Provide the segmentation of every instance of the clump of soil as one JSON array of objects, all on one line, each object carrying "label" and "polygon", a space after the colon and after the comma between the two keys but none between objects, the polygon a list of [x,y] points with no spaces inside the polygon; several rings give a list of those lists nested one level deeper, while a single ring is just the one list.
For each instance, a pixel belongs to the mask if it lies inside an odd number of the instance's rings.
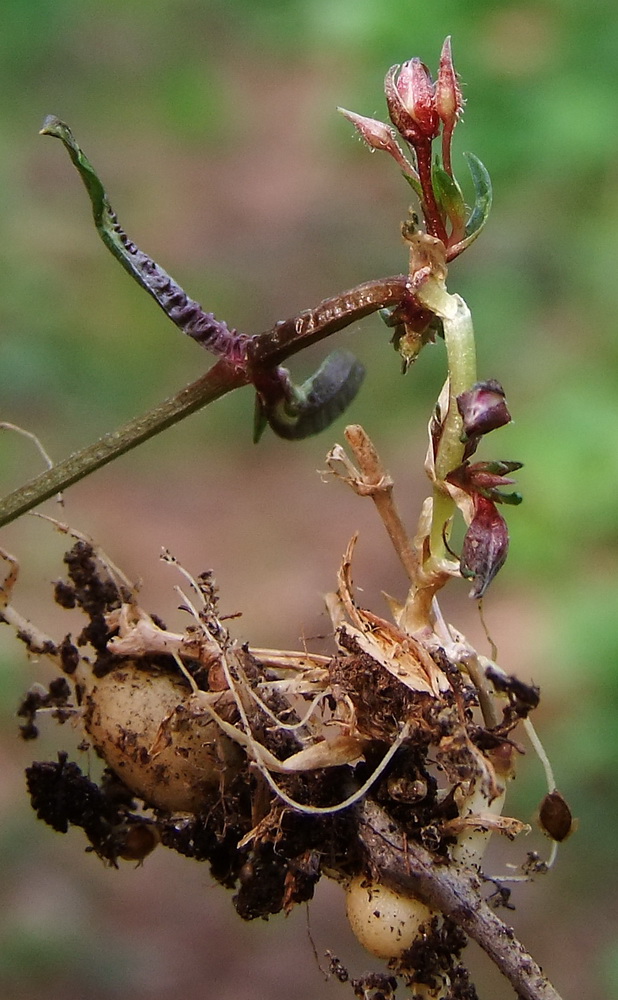
[{"label": "clump of soil", "polygon": [[[74,714],[82,720],[85,748],[92,746],[105,764],[100,780],[92,780],[62,751],[55,762],[37,761],[27,771],[27,787],[37,816],[60,833],[75,825],[83,829],[91,851],[112,866],[122,860],[141,861],[159,844],[208,865],[214,878],[233,892],[233,903],[242,919],[265,918],[309,899],[323,874],[345,883],[371,876],[373,863],[358,832],[358,807],[365,798],[375,802],[409,843],[418,842],[444,864],[464,834],[470,840],[470,803],[482,784],[486,807],[502,795],[512,749],[508,734],[520,717],[537,704],[538,692],[499,676],[506,704],[501,723],[489,731],[479,716],[477,690],[440,643],[422,641],[357,606],[352,596],[348,553],[342,569],[335,618],[337,647],[331,657],[288,651],[260,650],[233,640],[219,615],[216,584],[209,572],[195,579],[178,567],[189,587],[184,602],[189,622],[183,634],[168,631],[160,618],[141,609],[136,594],[90,543],[80,538],[66,556],[67,577],[54,585],[55,600],[62,608],[79,608],[87,620],[78,635],[42,644],[63,673],[45,689],[29,691],[19,709],[24,739],[37,737],[36,714],[46,708],[61,723]],[[464,998],[476,996],[458,959],[465,940],[456,928],[439,918],[405,954],[393,953],[393,971],[430,987],[447,974]],[[391,997],[395,978],[353,980],[356,996]],[[41,648],[41,638],[21,629],[27,648]]]}]

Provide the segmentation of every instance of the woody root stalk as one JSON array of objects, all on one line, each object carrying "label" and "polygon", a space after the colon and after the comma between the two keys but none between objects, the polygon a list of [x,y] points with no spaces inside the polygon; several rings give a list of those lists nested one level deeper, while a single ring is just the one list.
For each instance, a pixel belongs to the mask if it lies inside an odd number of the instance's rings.
[{"label": "woody root stalk", "polygon": [[[20,706],[23,738],[36,738],[41,713],[78,725],[104,766],[96,782],[65,754],[28,768],[28,787],[36,813],[57,831],[81,826],[93,850],[109,865],[143,859],[159,844],[209,864],[216,880],[235,891],[233,903],[243,919],[269,916],[310,899],[321,875],[337,880],[345,890],[349,925],[368,952],[388,962],[388,971],[352,981],[357,996],[391,996],[399,981],[415,996],[443,1000],[477,996],[460,957],[468,934],[476,939],[524,998],[558,997],[537,966],[485,901],[481,862],[491,833],[513,839],[530,828],[502,812],[521,747],[514,732],[538,703],[538,690],[507,674],[492,657],[481,654],[442,615],[438,598],[445,584],[465,577],[479,603],[507,557],[508,531],[498,505],[520,503],[510,477],[519,462],[472,460],[486,435],[511,421],[501,384],[477,378],[473,325],[465,302],[447,289],[448,264],[477,238],[489,213],[491,190],[486,170],[474,156],[468,157],[475,194],[474,208],[468,210],[451,166],[451,140],[464,104],[446,40],[435,84],[418,58],[388,71],[385,90],[391,125],[343,111],[370,147],[390,153],[419,199],[421,220],[412,214],[401,230],[410,255],[407,276],[363,285],[257,338],[238,334],[208,315],[126,237],[89,162],[64,124],[51,118],[43,131],[62,139],[89,192],[97,225],[106,245],[179,327],[219,357],[207,400],[248,382],[256,389],[255,439],[268,427],[289,440],[323,429],[350,402],[362,380],[362,369],[349,355],[336,351],[301,388],[278,365],[281,359],[380,306],[405,372],[428,343],[444,340],[447,376],[430,421],[426,469],[432,488],[411,534],[394,506],[393,484],[365,430],[354,424],[345,430],[348,451],[336,444],[327,457],[329,471],[360,495],[371,497],[409,580],[407,594],[388,599],[389,619],[359,605],[351,576],[356,537],[347,546],[333,593],[326,598],[335,640],[331,655],[261,648],[231,634],[211,572],[195,576],[164,552],[187,625],[176,632],[141,605],[138,590],[89,537],[54,521],[72,540],[64,576],[53,588],[57,605],[82,611],[86,624],[57,641],[24,618],[15,602],[18,562],[6,552],[1,616],[34,655],[52,661],[60,675],[46,688],[36,685]],[[550,789],[540,811],[544,829],[557,843],[570,831],[570,815],[548,772]],[[450,536],[457,517],[466,526],[459,555],[454,552]],[[536,855],[519,878],[548,868]],[[349,974],[333,957],[330,970],[345,982]]]}]

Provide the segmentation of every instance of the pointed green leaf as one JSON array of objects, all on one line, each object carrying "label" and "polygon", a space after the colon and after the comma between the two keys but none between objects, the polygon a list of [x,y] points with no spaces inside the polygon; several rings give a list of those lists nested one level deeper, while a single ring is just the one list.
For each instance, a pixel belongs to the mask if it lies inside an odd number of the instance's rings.
[{"label": "pointed green leaf", "polygon": [[488,171],[478,157],[471,153],[465,153],[475,190],[475,204],[469,217],[465,228],[466,238],[459,244],[462,250],[471,244],[478,236],[484,227],[488,218],[492,203],[492,185]]},{"label": "pointed green leaf", "polygon": [[503,503],[509,505],[519,505],[523,500],[523,495],[517,492],[505,493],[497,489],[493,494],[493,499],[497,502]]},{"label": "pointed green leaf", "polygon": [[422,188],[420,182],[417,178],[411,176],[402,171],[402,175],[409,184],[413,189],[422,203],[423,200],[423,193]]},{"label": "pointed green leaf", "polygon": [[266,427],[268,426],[268,418],[264,407],[260,399],[259,394],[256,393],[254,411],[253,438],[253,443],[257,444],[260,440]]},{"label": "pointed green leaf", "polygon": [[451,222],[455,229],[463,228],[466,208],[462,192],[456,180],[452,177],[440,166],[435,164],[432,171],[432,183],[438,204],[442,212]]},{"label": "pointed green leaf", "polygon": [[61,140],[80,175],[90,198],[96,228],[104,244],[134,280],[150,294],[176,326],[202,346],[216,354],[225,355],[230,350],[234,336],[225,323],[217,320],[211,313],[206,313],[198,303],[191,299],[166,271],[132,242],[122,228],[106,194],[105,190],[92,165],[79,146],[68,125],[52,115],[45,117],[40,134],[53,136]]},{"label": "pointed green leaf", "polygon": [[104,189],[91,164],[77,143],[68,125],[53,115],[49,115],[45,118],[39,134],[52,136],[60,139],[67,150],[72,161],[78,170],[91,199],[95,221],[98,225],[104,214],[107,200]]},{"label": "pointed green leaf", "polygon": [[379,310],[379,315],[386,326],[390,328],[397,327],[401,322],[397,315],[397,312],[400,308],[400,303],[395,304],[397,305],[384,307]]}]

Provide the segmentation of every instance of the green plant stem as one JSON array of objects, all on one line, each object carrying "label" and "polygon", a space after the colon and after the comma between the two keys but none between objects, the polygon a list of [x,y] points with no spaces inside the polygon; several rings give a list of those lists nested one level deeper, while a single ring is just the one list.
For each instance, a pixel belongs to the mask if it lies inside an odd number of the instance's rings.
[{"label": "green plant stem", "polygon": [[4,526],[64,489],[78,481],[194,412],[231,391],[248,383],[248,377],[223,361],[219,361],[203,376],[143,415],[132,420],[119,429],[106,434],[93,444],[82,450],[73,454],[47,471],[6,496],[0,502],[0,526]]},{"label": "green plant stem", "polygon": [[433,494],[433,508],[430,541],[431,557],[438,560],[448,557],[445,541],[448,531],[448,526],[456,508],[452,498],[442,485],[448,474],[463,462],[464,445],[461,441],[462,423],[456,400],[457,396],[471,388],[476,381],[476,358],[474,332],[470,311],[460,295],[450,295],[442,285],[435,281],[427,282],[417,294],[420,301],[442,318],[447,355],[449,382],[449,396],[448,409],[435,460],[435,478]]},{"label": "green plant stem", "polygon": [[320,303],[314,309],[306,310],[296,317],[279,323],[270,331],[246,340],[251,346],[251,356],[244,365],[232,364],[221,358],[206,374],[144,414],[130,421],[119,429],[106,434],[95,443],[69,457],[0,500],[0,527],[9,523],[39,504],[220,397],[251,382],[251,364],[272,365],[389,304],[399,302],[405,291],[406,277],[401,275],[368,282]]},{"label": "green plant stem", "polygon": [[130,240],[120,225],[95,170],[77,143],[69,127],[54,116],[48,116],[41,131],[62,141],[79,173],[90,197],[96,227],[107,248],[137,282],[152,295],[173,322],[204,347],[222,357],[204,376],[151,410],[117,430],[105,435],[92,445],[78,452],[0,500],[0,526],[4,525],[192,413],[232,390],[251,383],[258,373],[264,374],[288,357],[385,306],[399,303],[406,290],[407,276],[401,275],[367,282],[326,300],[290,319],[276,324],[269,332],[253,337],[237,333],[192,301],[170,276]]}]

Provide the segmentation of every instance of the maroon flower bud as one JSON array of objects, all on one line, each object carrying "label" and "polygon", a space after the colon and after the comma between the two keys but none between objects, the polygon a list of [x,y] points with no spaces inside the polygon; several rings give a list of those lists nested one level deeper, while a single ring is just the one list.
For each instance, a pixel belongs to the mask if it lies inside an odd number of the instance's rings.
[{"label": "maroon flower bud", "polygon": [[404,106],[416,123],[423,134],[429,138],[433,138],[437,135],[439,128],[439,120],[435,105],[435,88],[427,67],[416,57],[403,63],[397,80],[396,85]]},{"label": "maroon flower bud", "polygon": [[509,423],[512,419],[506,405],[504,390],[499,382],[493,379],[476,383],[471,389],[457,396],[457,406],[463,421],[463,427],[462,442],[466,442],[471,438],[480,436]]},{"label": "maroon flower bud", "polygon": [[363,140],[373,149],[387,150],[390,151],[395,143],[394,130],[384,122],[357,114],[340,107],[337,110],[355,126]]},{"label": "maroon flower bud", "polygon": [[419,142],[426,143],[436,137],[441,123],[435,108],[434,85],[426,67],[417,57],[399,66],[392,66],[385,77],[385,94],[390,117],[394,125],[404,138],[413,145]]},{"label": "maroon flower bud", "polygon": [[476,599],[482,598],[491,582],[505,562],[508,553],[509,537],[506,523],[493,502],[476,493],[474,497],[474,516],[465,535],[460,560],[460,570],[463,576],[474,581],[470,596]]},{"label": "maroon flower bud", "polygon": [[516,492],[508,493],[501,492],[500,487],[514,485],[514,480],[507,477],[506,473],[517,471],[522,468],[522,463],[511,461],[478,462],[471,465],[467,460],[446,476],[446,480],[470,495],[479,494],[483,497],[494,502],[516,505],[522,501],[522,495]]},{"label": "maroon flower bud", "polygon": [[355,126],[361,137],[372,150],[382,150],[388,152],[396,161],[405,174],[411,177],[417,178],[416,172],[412,166],[407,160],[396,141],[393,128],[382,121],[360,115],[349,111],[343,108],[337,108],[340,113]]},{"label": "maroon flower bud", "polygon": [[463,112],[464,102],[463,96],[453,64],[452,57],[450,35],[445,40],[441,53],[435,93],[435,106],[437,114],[444,124],[452,129]]}]

